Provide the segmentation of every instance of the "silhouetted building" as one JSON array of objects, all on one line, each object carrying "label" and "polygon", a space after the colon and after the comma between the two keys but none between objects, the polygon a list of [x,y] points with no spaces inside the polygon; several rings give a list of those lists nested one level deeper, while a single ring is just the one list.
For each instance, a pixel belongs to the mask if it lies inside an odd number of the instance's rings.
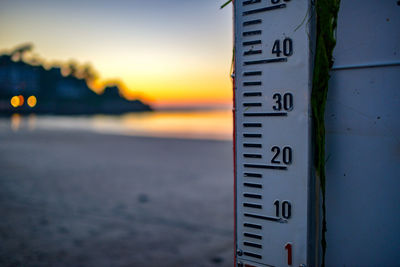
[{"label": "silhouetted building", "polygon": [[[22,113],[27,112],[65,114],[82,114],[105,113],[121,113],[135,111],[146,111],[151,110],[150,106],[143,103],[139,100],[130,101],[125,99],[120,95],[118,86],[114,86],[106,87],[103,95],[98,95],[89,88],[85,79],[80,79],[71,75],[64,77],[59,67],[54,67],[48,70],[41,66],[33,66],[21,61],[14,62],[9,55],[2,55],[0,58],[0,112],[3,114],[11,113],[17,111]],[[21,96],[24,100],[33,95],[38,99],[37,104],[32,107],[23,102],[18,102],[13,106],[11,99],[16,96]],[[22,103],[22,105],[17,105],[18,103]]]}]

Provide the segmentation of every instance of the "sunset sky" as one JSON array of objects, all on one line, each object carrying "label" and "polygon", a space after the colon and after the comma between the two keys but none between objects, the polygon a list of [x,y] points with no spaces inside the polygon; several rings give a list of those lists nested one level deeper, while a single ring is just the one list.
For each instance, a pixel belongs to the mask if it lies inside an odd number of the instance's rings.
[{"label": "sunset sky", "polygon": [[232,55],[232,10],[230,6],[222,10],[218,9],[224,0],[102,0],[0,0],[0,50],[10,49],[22,43],[30,42],[34,44],[34,52],[38,54],[47,62],[75,60],[81,63],[90,62],[98,72],[102,80],[119,79],[124,83],[127,89],[126,93],[133,97],[139,96],[156,106],[217,105],[226,106],[231,104],[232,89],[229,73]]}]

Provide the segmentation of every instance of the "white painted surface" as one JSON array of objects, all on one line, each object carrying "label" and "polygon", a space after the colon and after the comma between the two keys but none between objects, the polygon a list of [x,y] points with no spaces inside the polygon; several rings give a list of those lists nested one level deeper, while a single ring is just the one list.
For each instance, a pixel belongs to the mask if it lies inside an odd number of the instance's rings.
[{"label": "white painted surface", "polygon": [[[272,6],[271,1],[262,1],[244,6],[245,0],[237,0],[235,4],[235,19],[236,105],[236,127],[237,205],[236,232],[237,236],[238,262],[249,263],[259,266],[271,265],[276,266],[288,266],[288,253],[284,246],[289,242],[293,245],[293,266],[307,264],[308,224],[308,215],[310,132],[309,96],[310,92],[310,63],[308,30],[309,1],[279,1],[286,7],[247,15],[243,12]],[[273,109],[275,102],[272,96],[276,93],[292,93],[294,102],[293,110],[285,111],[287,116],[244,116],[249,113],[272,113],[280,112]],[[245,64],[250,61],[277,59],[276,55],[272,53],[273,43],[278,39],[282,41],[290,37],[293,41],[293,55],[286,57],[287,62]],[[287,220],[280,215],[283,220],[279,222],[246,216],[248,214],[277,218],[274,204],[276,200],[291,202],[291,216]],[[282,163],[282,151],[284,147],[291,147],[293,152],[291,164]],[[274,154],[270,149],[277,145],[281,150],[279,158],[280,164],[271,163]],[[245,164],[253,164],[285,167],[285,170],[246,167]],[[261,19],[262,23],[244,27],[242,22]],[[261,35],[244,36],[244,32],[262,30]],[[243,45],[243,42],[262,40],[262,45]],[[242,123],[261,123],[263,127],[244,127]],[[261,71],[263,75],[245,76],[243,72]],[[261,199],[244,197],[245,192],[260,195]],[[262,50],[261,54],[244,55],[245,51]],[[245,222],[258,225],[263,229],[244,227]],[[243,207],[244,203],[261,205],[261,208]],[[243,185],[246,183],[259,184],[263,188],[255,188]],[[261,82],[261,85],[244,86],[244,82]],[[244,103],[261,103],[262,106],[243,106]],[[261,138],[242,136],[248,134],[262,134]],[[245,173],[254,173],[263,177],[246,177]],[[263,158],[247,158],[244,154],[258,155]],[[260,93],[260,96],[244,96],[244,93]],[[243,146],[247,144],[261,144],[259,148]],[[245,236],[246,233],[258,235],[259,239]],[[248,246],[245,241],[262,247]]]},{"label": "white painted surface", "polygon": [[[327,137],[327,255],[326,262],[328,266],[399,266],[400,238],[400,118],[400,66],[391,66],[333,71],[329,90],[326,117]],[[342,0],[337,31],[337,45],[335,50],[336,66],[377,63],[378,62],[400,62],[400,7],[395,0],[368,0],[358,1]]]}]

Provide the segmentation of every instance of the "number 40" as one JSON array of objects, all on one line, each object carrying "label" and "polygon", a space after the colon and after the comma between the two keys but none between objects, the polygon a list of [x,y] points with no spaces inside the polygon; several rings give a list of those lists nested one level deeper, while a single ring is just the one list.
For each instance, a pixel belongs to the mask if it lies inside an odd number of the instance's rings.
[{"label": "number 40", "polygon": [[[284,56],[291,56],[293,53],[293,43],[292,39],[288,38],[285,38],[281,43],[281,40],[275,40],[272,50],[272,53],[278,57],[282,56],[281,55],[282,52]],[[282,42],[282,45],[281,44]],[[281,48],[282,47],[282,50]]]}]

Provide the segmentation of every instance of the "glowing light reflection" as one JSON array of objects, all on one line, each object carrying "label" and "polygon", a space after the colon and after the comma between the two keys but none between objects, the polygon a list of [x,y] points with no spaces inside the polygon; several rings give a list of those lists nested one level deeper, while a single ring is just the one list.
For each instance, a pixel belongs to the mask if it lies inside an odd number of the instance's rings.
[{"label": "glowing light reflection", "polygon": [[11,129],[14,131],[18,131],[20,129],[21,125],[21,115],[16,113],[14,113],[13,115],[12,113],[11,120]]},{"label": "glowing light reflection", "polygon": [[129,135],[164,137],[184,138],[195,139],[207,139],[228,140],[232,140],[232,112],[229,110],[222,110],[218,111],[203,111],[181,112],[153,112],[141,114],[137,114],[133,113],[124,115],[117,121],[115,117],[107,116],[96,116],[93,121],[93,126],[96,131],[103,132],[110,132],[121,133]]}]

